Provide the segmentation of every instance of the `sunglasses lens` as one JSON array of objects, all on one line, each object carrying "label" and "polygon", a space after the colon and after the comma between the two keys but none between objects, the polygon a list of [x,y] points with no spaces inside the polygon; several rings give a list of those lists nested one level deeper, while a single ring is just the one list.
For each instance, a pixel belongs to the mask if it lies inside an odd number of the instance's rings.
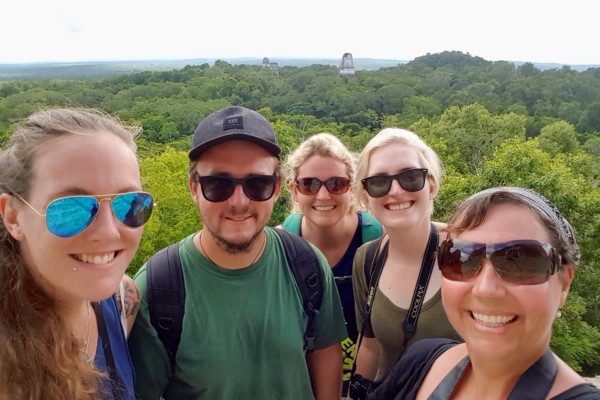
[{"label": "sunglasses lens", "polygon": [[481,262],[485,255],[485,244],[476,243],[467,241],[463,241],[456,239],[449,239],[442,242],[439,249],[438,256],[438,264],[443,276],[447,279],[454,281],[466,281],[474,277],[478,272],[480,268]]},{"label": "sunglasses lens", "polygon": [[198,177],[203,195],[208,201],[215,202],[221,202],[227,200],[233,194],[235,187],[235,182],[230,178],[214,176],[207,176],[203,177]]},{"label": "sunglasses lens", "polygon": [[275,187],[277,180],[276,176],[253,176],[246,178],[242,185],[245,193],[251,200],[256,201],[265,201],[272,197],[274,192]]},{"label": "sunglasses lens", "polygon": [[415,192],[419,191],[424,187],[427,170],[417,169],[410,169],[412,170],[407,170],[395,176],[396,177],[401,187],[405,190],[409,192]]},{"label": "sunglasses lens", "polygon": [[331,194],[335,195],[339,195],[345,193],[349,190],[350,184],[350,179],[343,177],[333,177],[328,179],[325,183],[327,189]]},{"label": "sunglasses lens", "polygon": [[84,196],[75,196],[57,199],[49,204],[46,211],[46,220],[49,231],[59,237],[65,238],[74,236],[78,234],[88,227],[94,219],[98,211],[99,203],[95,198]]},{"label": "sunglasses lens", "polygon": [[364,186],[367,192],[371,197],[376,198],[382,197],[386,195],[390,191],[391,187],[391,183],[394,178],[388,175],[382,175],[378,176],[373,176],[362,180]]},{"label": "sunglasses lens", "polygon": [[131,193],[127,193],[116,196],[112,201],[112,207],[114,214],[120,222],[127,226],[134,228],[140,227],[146,223],[150,217],[152,213],[154,203],[151,195],[143,192],[135,192]]},{"label": "sunglasses lens", "polygon": [[320,190],[322,183],[319,179],[310,177],[308,178],[300,178],[296,180],[297,187],[299,191],[303,194],[308,195],[314,195]]},{"label": "sunglasses lens", "polygon": [[508,244],[495,250],[490,257],[490,259],[495,267],[498,274],[502,279],[508,282],[521,285],[529,285],[542,283],[547,281],[552,270],[553,262],[551,251],[547,251],[544,247],[536,242],[521,242],[521,243]]}]

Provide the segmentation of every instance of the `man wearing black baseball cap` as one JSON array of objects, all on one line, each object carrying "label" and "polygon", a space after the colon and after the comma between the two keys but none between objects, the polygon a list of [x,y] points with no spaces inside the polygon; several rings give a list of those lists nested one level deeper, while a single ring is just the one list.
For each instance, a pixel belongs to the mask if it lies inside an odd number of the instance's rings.
[{"label": "man wearing black baseball cap", "polygon": [[[320,252],[316,251],[324,275],[321,307],[318,311],[313,351],[306,352],[304,338],[307,321],[301,293],[287,263],[284,247],[278,233],[267,226],[281,189],[282,175],[279,157],[281,151],[271,124],[258,112],[233,105],[214,112],[201,121],[195,131],[190,152],[189,189],[202,219],[203,229],[178,242],[185,293],[185,307],[180,341],[175,356],[171,359],[150,320],[147,300],[143,302],[129,342],[136,373],[136,395],[142,399],[156,399],[160,396],[167,400],[256,398],[265,399],[340,399],[341,389],[341,340],[347,336],[338,294],[327,262]],[[147,299],[148,272],[145,264],[135,278],[143,297]]]}]

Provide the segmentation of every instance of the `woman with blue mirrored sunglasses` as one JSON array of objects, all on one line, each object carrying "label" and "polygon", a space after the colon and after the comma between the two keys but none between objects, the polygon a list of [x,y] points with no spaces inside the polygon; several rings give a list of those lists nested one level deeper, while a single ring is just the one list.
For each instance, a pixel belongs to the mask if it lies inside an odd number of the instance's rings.
[{"label": "woman with blue mirrored sunglasses", "polygon": [[[132,279],[124,275],[141,241],[142,226],[150,217],[154,203],[151,195],[142,191],[134,140],[140,128],[127,128],[116,119],[97,110],[81,109],[51,109],[33,114],[13,134],[0,155],[0,292],[4,295],[0,307],[0,371],[11,371],[0,375],[0,398],[42,398],[52,400],[133,399],[133,372],[126,344],[126,336],[131,328],[139,302],[139,293]],[[121,295],[119,300],[114,294],[118,287]]]},{"label": "woman with blue mirrored sunglasses", "polygon": [[41,213],[21,197],[16,196],[41,217],[46,217],[46,223],[49,231],[59,237],[67,238],[77,235],[87,228],[95,219],[98,214],[101,201],[107,200],[111,202],[111,207],[114,215],[119,222],[131,228],[138,228],[147,222],[151,215],[154,204],[152,196],[145,192],[132,192],[128,193],[94,196],[72,196],[59,198],[50,202],[46,209],[46,214]]}]

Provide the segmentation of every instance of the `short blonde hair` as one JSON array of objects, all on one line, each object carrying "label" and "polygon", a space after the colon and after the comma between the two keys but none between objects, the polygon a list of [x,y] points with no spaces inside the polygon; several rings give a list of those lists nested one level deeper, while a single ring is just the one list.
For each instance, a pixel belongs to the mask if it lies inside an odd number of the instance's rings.
[{"label": "short blonde hair", "polygon": [[[374,151],[391,144],[402,144],[407,146],[416,150],[423,164],[423,168],[428,168],[428,177],[434,181],[434,196],[438,193],[441,183],[443,168],[441,160],[432,148],[427,145],[421,138],[414,133],[405,129],[395,128],[385,128],[373,137],[367,144],[359,156],[356,175],[356,181],[354,188],[355,200],[359,208],[366,207],[365,201],[366,192],[360,181],[368,176],[370,158]],[[433,201],[430,210],[433,214]]]}]

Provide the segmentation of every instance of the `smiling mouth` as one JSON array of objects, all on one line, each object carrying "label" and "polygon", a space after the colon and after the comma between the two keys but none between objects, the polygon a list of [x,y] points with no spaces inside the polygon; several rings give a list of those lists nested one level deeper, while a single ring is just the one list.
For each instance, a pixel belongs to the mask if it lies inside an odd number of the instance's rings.
[{"label": "smiling mouth", "polygon": [[334,206],[314,206],[313,208],[317,211],[329,211],[334,209],[336,207]]},{"label": "smiling mouth", "polygon": [[471,312],[472,318],[478,323],[486,327],[499,327],[507,325],[511,323],[517,319],[517,315],[489,315],[475,312]]},{"label": "smiling mouth", "polygon": [[391,211],[398,211],[406,209],[411,207],[413,203],[414,202],[403,202],[405,203],[395,204],[391,204],[387,206],[387,209]]},{"label": "smiling mouth", "polygon": [[115,258],[116,252],[108,253],[101,255],[78,254],[72,256],[79,261],[86,263],[97,265],[104,265],[109,263]]}]

